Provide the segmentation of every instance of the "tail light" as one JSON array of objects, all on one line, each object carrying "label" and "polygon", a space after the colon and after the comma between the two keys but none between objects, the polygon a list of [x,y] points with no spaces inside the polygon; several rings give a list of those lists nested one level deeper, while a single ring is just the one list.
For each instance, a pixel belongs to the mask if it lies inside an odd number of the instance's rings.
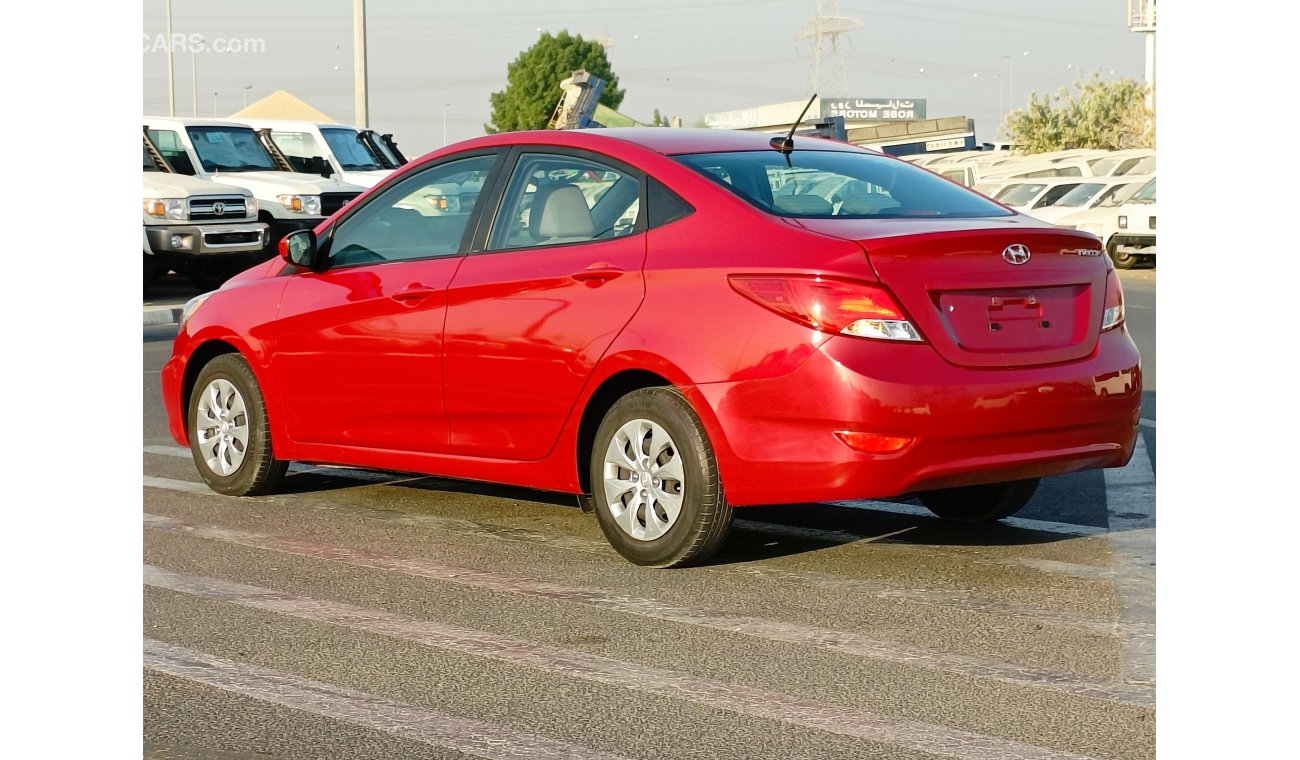
[{"label": "tail light", "polygon": [[920,342],[922,338],[892,297],[883,287],[853,281],[828,279],[816,276],[764,276],[734,275],[728,278],[733,289],[756,303],[798,323],[825,332],[880,339]]},{"label": "tail light", "polygon": [[1107,276],[1102,325],[1101,330],[1106,331],[1119,326],[1124,320],[1124,308],[1122,288],[1118,276],[1115,271],[1109,271]]}]

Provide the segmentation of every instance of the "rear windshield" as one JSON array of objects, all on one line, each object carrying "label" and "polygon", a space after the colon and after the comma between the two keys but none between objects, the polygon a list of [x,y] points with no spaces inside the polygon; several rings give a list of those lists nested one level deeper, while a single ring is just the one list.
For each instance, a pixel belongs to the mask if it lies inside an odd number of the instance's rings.
[{"label": "rear windshield", "polygon": [[681,155],[673,157],[762,210],[780,216],[798,218],[892,218],[917,217],[966,218],[1008,216],[1013,214],[982,196],[901,160],[866,152],[838,152],[795,149],[788,158],[776,150]]}]

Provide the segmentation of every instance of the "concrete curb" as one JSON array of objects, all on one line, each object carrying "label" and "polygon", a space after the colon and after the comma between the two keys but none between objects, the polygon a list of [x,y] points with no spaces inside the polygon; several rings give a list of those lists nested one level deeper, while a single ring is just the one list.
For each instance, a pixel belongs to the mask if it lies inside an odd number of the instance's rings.
[{"label": "concrete curb", "polygon": [[143,310],[143,327],[160,325],[178,324],[180,317],[183,308],[168,306],[145,306]]}]

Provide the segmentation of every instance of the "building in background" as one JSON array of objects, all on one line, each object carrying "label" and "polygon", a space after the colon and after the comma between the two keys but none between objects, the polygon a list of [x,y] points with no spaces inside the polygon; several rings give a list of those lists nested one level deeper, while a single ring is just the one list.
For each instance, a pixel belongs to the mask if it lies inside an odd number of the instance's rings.
[{"label": "building in background", "polygon": [[[928,118],[926,99],[870,98],[847,97],[825,98],[817,97],[802,121],[804,127],[821,120],[843,117],[848,142],[874,148],[899,156],[931,152],[969,150],[976,148],[973,120],[963,116]],[[780,133],[788,132],[807,104],[801,100],[704,115],[704,123],[711,128]]]}]

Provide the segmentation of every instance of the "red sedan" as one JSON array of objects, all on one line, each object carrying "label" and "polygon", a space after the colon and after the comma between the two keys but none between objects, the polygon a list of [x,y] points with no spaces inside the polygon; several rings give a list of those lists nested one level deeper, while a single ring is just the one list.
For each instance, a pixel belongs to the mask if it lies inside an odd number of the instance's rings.
[{"label": "red sedan", "polygon": [[275,490],[292,460],[434,474],[578,494],[617,551],[635,563],[663,567],[702,561],[724,541],[735,506],[917,495],[936,515],[969,523],[1000,519],[1024,506],[1042,476],[1127,464],[1136,439],[1141,382],[1140,357],[1126,330],[1121,284],[1095,236],[1040,223],[906,162],[848,145],[797,136],[792,145],[754,133],[659,128],[510,133],[479,138],[440,150],[405,167],[316,228],[286,237],[279,257],[188,303],[162,382],[172,436],[191,448],[201,477],[218,493],[241,495]]}]

